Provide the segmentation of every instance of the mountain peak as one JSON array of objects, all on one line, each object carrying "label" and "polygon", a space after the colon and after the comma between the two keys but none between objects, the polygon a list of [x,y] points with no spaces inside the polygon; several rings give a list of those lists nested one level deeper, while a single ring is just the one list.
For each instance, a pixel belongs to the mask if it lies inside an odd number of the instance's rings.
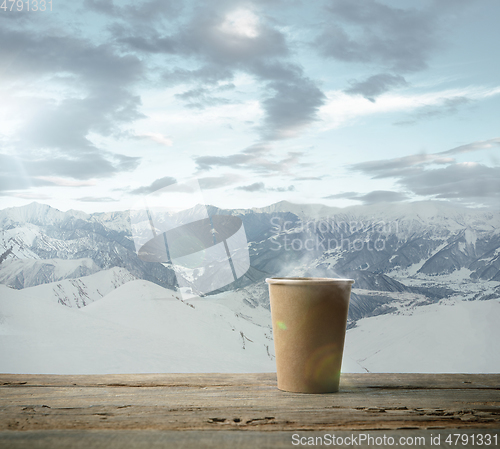
[{"label": "mountain peak", "polygon": [[438,220],[444,217],[455,220],[483,218],[487,215],[499,215],[498,211],[482,208],[473,208],[455,204],[449,202],[436,200],[389,203],[383,203],[349,206],[344,208],[332,207],[317,203],[305,204],[294,203],[283,200],[265,207],[251,209],[256,213],[267,213],[290,212],[302,218],[315,219],[338,216],[347,216],[370,217],[383,220],[403,218],[407,220],[415,220],[424,222]]},{"label": "mountain peak", "polygon": [[0,225],[4,226],[8,224],[19,223],[23,223],[42,224],[47,225],[54,224],[62,220],[65,214],[62,212],[48,205],[35,202],[22,206],[8,208],[0,211]]}]

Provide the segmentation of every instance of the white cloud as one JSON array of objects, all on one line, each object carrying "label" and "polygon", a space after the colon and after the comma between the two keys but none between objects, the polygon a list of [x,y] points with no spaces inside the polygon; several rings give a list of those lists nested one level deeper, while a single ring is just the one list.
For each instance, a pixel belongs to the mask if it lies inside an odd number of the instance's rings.
[{"label": "white cloud", "polygon": [[137,136],[138,137],[142,137],[147,138],[159,144],[167,146],[171,146],[174,144],[173,143],[172,139],[159,133],[145,133]]},{"label": "white cloud", "polygon": [[67,178],[63,178],[51,176],[35,176],[34,178],[39,180],[46,181],[58,186],[69,187],[75,187],[92,186],[97,184],[94,180],[76,180]]},{"label": "white cloud", "polygon": [[174,109],[166,108],[163,111],[158,109],[148,114],[149,118],[158,123],[165,123],[170,126],[173,124],[184,124],[191,127],[195,121],[198,127],[201,124],[227,123],[228,119],[232,121],[240,123],[245,122],[257,122],[262,118],[264,114],[259,101],[252,100],[237,104],[225,104],[199,110]]},{"label": "white cloud", "polygon": [[219,30],[224,33],[246,38],[255,38],[259,35],[258,31],[259,19],[255,14],[248,10],[236,10],[226,15],[224,22],[220,25]]},{"label": "white cloud", "polygon": [[17,198],[33,200],[44,200],[51,199],[52,197],[48,195],[43,194],[29,193],[14,193],[10,196]]},{"label": "white cloud", "polygon": [[359,96],[351,96],[340,90],[326,92],[327,102],[320,110],[319,115],[323,122],[324,130],[336,128],[347,125],[351,122],[360,117],[379,114],[403,111],[408,112],[431,106],[437,107],[450,100],[465,98],[472,100],[479,100],[500,94],[500,87],[490,88],[471,87],[462,89],[450,89],[434,92],[418,94],[405,94],[387,93],[378,97],[375,103]]}]

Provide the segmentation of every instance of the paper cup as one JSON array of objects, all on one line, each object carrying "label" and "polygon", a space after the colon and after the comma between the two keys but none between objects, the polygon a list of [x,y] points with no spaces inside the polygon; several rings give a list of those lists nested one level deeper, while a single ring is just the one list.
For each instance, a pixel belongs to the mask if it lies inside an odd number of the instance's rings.
[{"label": "paper cup", "polygon": [[271,310],[277,370],[278,388],[283,391],[306,393],[330,393],[338,391],[351,287],[355,280],[348,279],[316,278],[271,278],[265,280],[269,285]]}]

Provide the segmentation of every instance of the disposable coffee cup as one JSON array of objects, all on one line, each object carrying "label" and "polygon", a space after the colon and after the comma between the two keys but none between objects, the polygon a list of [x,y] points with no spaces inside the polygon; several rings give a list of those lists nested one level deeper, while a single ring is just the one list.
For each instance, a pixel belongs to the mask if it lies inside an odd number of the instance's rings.
[{"label": "disposable coffee cup", "polygon": [[331,393],[338,392],[351,287],[355,280],[347,279],[319,278],[269,278],[265,280],[269,285],[271,310],[277,370],[278,389],[290,392],[309,393]]}]

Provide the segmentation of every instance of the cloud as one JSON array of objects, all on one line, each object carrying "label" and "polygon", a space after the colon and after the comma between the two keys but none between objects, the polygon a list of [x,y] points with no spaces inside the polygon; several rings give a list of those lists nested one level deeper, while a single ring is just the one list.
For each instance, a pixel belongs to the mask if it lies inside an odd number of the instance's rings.
[{"label": "cloud", "polygon": [[85,180],[78,180],[65,178],[61,178],[53,176],[36,176],[35,179],[37,179],[49,182],[53,185],[59,186],[70,187],[75,187],[92,186],[96,184],[95,181]]},{"label": "cloud", "polygon": [[112,0],[84,0],[83,7],[87,10],[89,10],[118,19],[126,20],[129,23],[149,24],[153,22],[165,19],[170,19],[177,16],[180,11],[181,2],[177,2],[170,0],[152,0],[140,2],[131,2],[125,3],[123,2],[119,5]]},{"label": "cloud", "polygon": [[[120,134],[122,126],[143,117],[139,110],[141,104],[139,96],[133,94],[131,88],[143,75],[142,61],[134,55],[119,53],[114,45],[106,43],[98,44],[74,34],[69,36],[61,29],[54,28],[50,32],[42,32],[35,26],[31,28],[11,24],[0,28],[0,60],[7,61],[2,70],[4,88],[21,107],[8,110],[11,119],[19,123],[13,132],[7,149],[18,155],[19,164],[22,168],[22,176],[54,176],[84,179],[113,176],[117,172],[135,170],[141,158],[117,154],[98,147],[89,136],[93,134],[108,136]],[[32,179],[27,184],[40,185],[40,180]]]},{"label": "cloud", "polygon": [[19,176],[17,173],[11,174],[3,174],[0,178],[0,191],[4,192],[29,189],[34,187],[38,187],[49,186],[53,185],[52,183],[36,179],[32,180],[28,178]]},{"label": "cloud", "polygon": [[437,154],[441,155],[449,155],[460,154],[487,149],[493,149],[500,146],[500,136],[499,138],[495,138],[484,141],[479,141],[463,145],[448,150]]},{"label": "cloud", "polygon": [[186,20],[182,22],[178,29],[172,32],[172,28],[166,28],[172,33],[163,35],[157,27],[148,29],[120,26],[112,28],[114,35],[118,42],[123,44],[132,50],[153,53],[162,53],[196,57],[211,65],[231,66],[244,65],[265,58],[280,57],[288,55],[288,49],[285,37],[282,33],[267,23],[264,15],[258,16],[249,9],[242,8],[238,9],[232,4],[226,6],[205,4],[200,4]]},{"label": "cloud", "polygon": [[106,86],[116,91],[116,86],[124,87],[137,80],[143,73],[143,67],[140,59],[133,55],[123,55],[116,51],[116,47],[108,43],[98,45],[87,39],[65,34],[63,30],[54,30],[50,33],[42,33],[37,30],[33,30],[21,28],[17,29],[2,27],[0,31],[0,36],[4,44],[0,48],[0,56],[11,63],[4,66],[2,74],[7,81],[18,79],[32,81],[34,76],[46,76],[45,81],[49,81],[51,76],[62,72],[75,77],[71,79],[85,86],[93,88]]},{"label": "cloud", "polygon": [[0,154],[0,191],[23,190],[38,187],[50,186],[77,187],[95,184],[89,179],[106,177],[119,172],[133,170],[138,164],[140,159],[132,157],[103,152],[104,154],[91,153],[80,157],[69,158],[62,156],[38,158],[34,155],[29,159],[25,157],[16,157]]},{"label": "cloud", "polygon": [[285,35],[263,14],[257,14],[251,8],[229,2],[225,4],[202,6],[176,30],[167,35],[154,30],[137,32],[133,29],[119,27],[115,29],[115,39],[129,50],[146,53],[171,55],[193,61],[197,68],[176,67],[170,68],[163,73],[163,79],[169,83],[196,83],[194,88],[175,96],[187,102],[186,107],[200,109],[230,103],[229,99],[213,95],[215,89],[208,89],[207,85],[216,86],[219,82],[232,80],[237,72],[244,72],[254,77],[266,89],[262,99],[262,107],[265,113],[263,122],[258,129],[263,139],[270,140],[292,138],[316,120],[319,108],[325,103],[326,97],[316,83],[305,75],[302,67],[286,60],[291,56]]},{"label": "cloud", "polygon": [[424,106],[409,116],[409,119],[393,123],[396,125],[410,125],[422,120],[432,119],[438,117],[451,115],[457,113],[460,107],[471,103],[473,99],[463,96],[457,96],[459,97],[444,98],[436,105],[430,105]]},{"label": "cloud", "polygon": [[233,168],[243,168],[249,165],[254,165],[260,159],[266,149],[260,146],[253,146],[247,149],[246,149],[239,153],[232,154],[227,156],[199,156],[195,158],[195,161],[199,170],[209,170],[215,167],[220,167],[225,166]]},{"label": "cloud", "polygon": [[419,195],[425,195],[434,196],[437,198],[458,199],[481,198],[496,198],[500,200],[500,167],[490,167],[477,163],[467,162],[452,164],[444,168],[423,171],[403,178],[398,182],[408,189]]},{"label": "cloud", "polygon": [[403,157],[381,160],[367,161],[351,165],[351,169],[365,173],[375,179],[394,177],[400,176],[402,172],[407,173],[422,168],[423,166],[435,163],[448,163],[453,162],[453,159],[447,158],[439,158],[434,155],[422,153]]},{"label": "cloud", "polygon": [[29,193],[24,193],[10,192],[6,193],[1,191],[1,188],[0,191],[0,196],[9,196],[17,198],[26,199],[41,200],[45,200],[52,199],[52,197],[48,195],[43,194]]},{"label": "cloud", "polygon": [[322,55],[343,61],[369,63],[375,63],[399,72],[411,72],[421,70],[427,67],[427,59],[437,45],[437,36],[440,28],[434,11],[430,9],[419,9],[413,8],[405,9],[389,6],[373,0],[368,0],[361,2],[354,2],[350,0],[331,0],[326,8],[327,16],[323,32],[319,35],[315,42],[316,47]]},{"label": "cloud", "polygon": [[262,182],[257,182],[250,185],[237,187],[236,189],[239,190],[247,191],[248,192],[267,191],[284,192],[295,191],[295,186],[291,185],[287,187],[266,187],[264,183]]},{"label": "cloud", "polygon": [[23,150],[45,148],[63,151],[67,154],[81,154],[81,152],[92,152],[96,150],[96,146],[87,136],[92,132],[105,136],[107,136],[118,130],[120,125],[131,122],[143,117],[139,112],[140,98],[132,95],[123,89],[110,86],[99,86],[94,88],[92,93],[83,98],[67,98],[57,103],[50,102],[32,112],[27,118],[17,134],[19,140]]},{"label": "cloud", "polygon": [[296,189],[294,185],[290,185],[287,187],[282,187],[270,188],[269,190],[275,191],[278,192],[286,192],[295,191]]},{"label": "cloud", "polygon": [[320,176],[304,176],[296,177],[292,180],[297,181],[319,181],[325,178],[326,176],[327,175],[322,175]]},{"label": "cloud", "polygon": [[351,170],[358,171],[375,178],[393,178],[404,189],[418,195],[438,198],[463,200],[476,198],[477,199],[500,198],[500,166],[489,167],[475,162],[458,162],[451,156],[468,152],[500,148],[500,137],[484,141],[479,141],[453,148],[439,153],[410,155],[405,157],[365,162],[351,165]]},{"label": "cloud", "polygon": [[173,142],[171,138],[167,136],[162,135],[161,133],[145,133],[143,134],[139,134],[134,136],[134,138],[139,139],[143,139],[150,140],[161,145],[168,146],[173,146]]},{"label": "cloud", "polygon": [[147,186],[142,186],[138,188],[131,190],[130,193],[134,195],[146,195],[173,184],[177,184],[177,179],[169,176],[157,179]]},{"label": "cloud", "polygon": [[250,185],[242,186],[236,188],[236,189],[245,191],[250,192],[264,191],[266,190],[265,185],[263,182],[257,182]]},{"label": "cloud", "polygon": [[198,99],[203,96],[215,92],[219,92],[223,91],[234,90],[236,86],[232,83],[228,83],[212,87],[200,87],[186,91],[180,94],[176,94],[176,97],[186,100]]},{"label": "cloud", "polygon": [[[175,178],[168,176],[154,180],[150,185],[144,186],[131,190],[130,193],[134,195],[145,195],[152,194],[157,191],[166,187],[171,186],[168,190],[170,192],[184,192],[193,193],[191,185],[180,182]],[[241,176],[235,174],[230,173],[219,176],[197,178],[200,188],[205,190],[209,190],[227,186],[234,184],[241,180]]]},{"label": "cloud", "polygon": [[268,61],[264,60],[254,62],[248,66],[248,71],[267,83],[266,88],[272,95],[262,100],[262,107],[265,113],[264,121],[260,128],[263,139],[275,140],[295,137],[309,125],[319,120],[318,113],[320,108],[326,103],[327,97],[313,80],[305,76],[302,67],[294,63],[279,61]]},{"label": "cloud", "polygon": [[376,190],[366,194],[362,194],[355,192],[348,192],[326,196],[325,199],[348,199],[353,200],[360,201],[364,204],[371,204],[387,202],[398,202],[403,201],[408,199],[408,196],[405,194],[400,192],[381,190]]},{"label": "cloud", "polygon": [[375,102],[376,97],[388,91],[394,87],[403,87],[408,85],[404,77],[400,75],[393,75],[386,73],[381,73],[370,77],[364,81],[359,82],[355,80],[350,82],[351,87],[345,90],[346,93],[351,94],[358,94],[372,102]]},{"label": "cloud", "polygon": [[221,85],[211,89],[204,87],[200,87],[193,89],[174,95],[180,99],[186,101],[186,106],[188,107],[202,109],[206,107],[210,107],[225,104],[230,104],[235,102],[229,99],[215,96],[211,93],[228,90],[228,86],[235,86],[232,84]]},{"label": "cloud", "polygon": [[262,127],[264,137],[271,140],[296,137],[300,131],[318,119],[318,113],[319,109],[326,101],[326,97],[322,91],[310,80],[306,78],[299,78],[291,82],[279,81],[269,83],[268,87],[274,91],[274,95],[262,102],[263,107],[266,114],[265,121]]},{"label": "cloud", "polygon": [[325,199],[354,199],[358,198],[360,194],[356,192],[342,192],[344,193],[334,194],[323,197]]},{"label": "cloud", "polygon": [[0,191],[8,191],[23,190],[36,187],[50,186],[54,184],[50,180],[33,178],[29,174],[24,167],[22,161],[18,158],[2,154],[0,154]]},{"label": "cloud", "polygon": [[177,67],[163,71],[161,77],[164,82],[170,85],[178,84],[199,83],[206,85],[215,85],[220,82],[232,80],[234,77],[233,69],[216,64],[209,63],[196,69],[188,69]]},{"label": "cloud", "polygon": [[[455,113],[460,106],[495,96],[500,94],[500,87],[470,87],[459,89],[449,89],[438,91],[422,93],[402,94],[387,92],[377,97],[377,102],[370,102],[359,96],[349,95],[340,90],[327,92],[327,100],[324,106],[319,111],[320,118],[324,124],[324,129],[337,128],[358,118],[371,115],[398,112],[409,113],[407,124],[426,118],[426,113],[432,113],[437,117]],[[419,111],[423,112],[419,118]]]},{"label": "cloud", "polygon": [[233,66],[240,64],[244,65],[267,58],[287,56],[289,52],[284,35],[265,21],[265,16],[258,16],[249,9],[241,8],[236,10],[234,6],[222,9],[216,6],[211,8],[207,5],[200,7],[174,38],[179,50],[186,54],[196,55],[212,63]]},{"label": "cloud", "polygon": [[422,153],[396,158],[368,161],[351,165],[350,169],[361,172],[375,179],[405,176],[420,172],[427,167],[434,165],[447,165],[455,162],[455,159],[449,156],[475,151],[500,147],[500,138],[494,138],[489,140],[475,142],[457,147],[441,152],[430,154]]},{"label": "cloud", "polygon": [[49,177],[68,177],[81,180],[86,180],[94,178],[102,178],[109,177],[117,173],[127,171],[132,171],[140,164],[140,157],[132,157],[106,152],[99,153],[95,151],[79,156],[71,157],[67,157],[63,154],[44,158],[22,159],[22,164],[24,168],[24,173],[28,174],[34,178],[44,179],[51,179]]},{"label": "cloud", "polygon": [[236,183],[241,180],[241,176],[234,174],[225,174],[225,175],[210,177],[203,177],[198,179],[199,183],[201,189],[209,190],[210,189],[214,189],[231,185]]},{"label": "cloud", "polygon": [[288,152],[286,157],[276,161],[269,160],[270,147],[266,144],[258,144],[250,146],[241,152],[225,156],[199,156],[195,158],[198,170],[210,170],[216,167],[229,167],[233,169],[243,169],[261,173],[289,173],[295,167],[302,165],[299,160],[303,153],[301,152]]},{"label": "cloud", "polygon": [[[144,195],[153,194],[157,191],[166,187],[169,187],[168,192],[175,192],[194,193],[192,184],[188,183],[178,182],[178,180],[172,177],[167,176],[153,181],[149,186],[144,186],[131,190],[130,193],[134,195]],[[202,190],[210,190],[228,186],[241,181],[241,176],[231,173],[227,173],[219,176],[205,177],[197,178],[199,186]]]},{"label": "cloud", "polygon": [[90,197],[86,196],[88,197],[77,198],[76,201],[85,202],[114,202],[118,201],[118,200],[108,197]]}]

